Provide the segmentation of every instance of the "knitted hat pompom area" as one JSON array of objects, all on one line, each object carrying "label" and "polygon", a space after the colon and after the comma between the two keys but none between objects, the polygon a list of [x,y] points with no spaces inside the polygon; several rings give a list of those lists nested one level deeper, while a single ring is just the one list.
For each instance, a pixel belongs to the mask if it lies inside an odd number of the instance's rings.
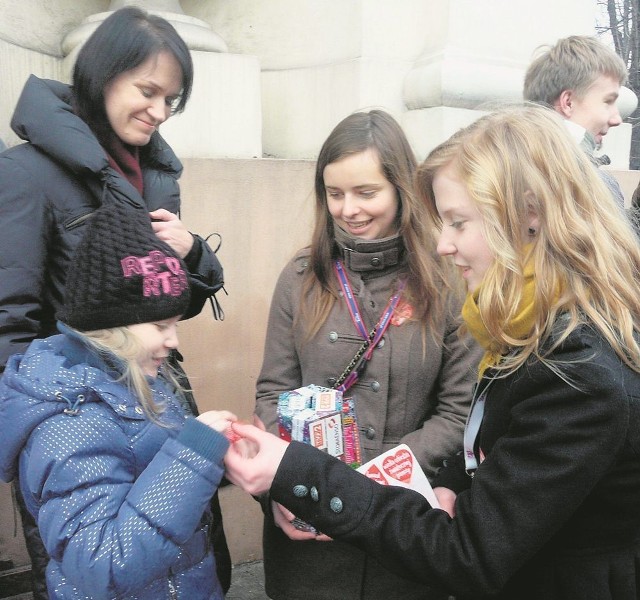
[{"label": "knitted hat pompom area", "polygon": [[71,327],[83,331],[89,331],[164,320],[185,314],[189,304],[190,292],[186,266],[170,246],[158,239],[151,226],[149,214],[143,209],[124,203],[117,205],[114,200],[107,200],[90,218],[83,237],[76,249],[67,277],[64,307],[56,315],[59,320]]}]

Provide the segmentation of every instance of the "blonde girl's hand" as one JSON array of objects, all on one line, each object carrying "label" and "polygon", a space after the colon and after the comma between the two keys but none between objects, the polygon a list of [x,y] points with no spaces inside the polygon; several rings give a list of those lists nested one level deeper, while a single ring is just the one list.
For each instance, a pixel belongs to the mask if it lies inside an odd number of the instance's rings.
[{"label": "blonde girl's hand", "polygon": [[435,487],[433,490],[436,497],[441,508],[447,512],[452,519],[455,515],[455,503],[457,496],[453,491],[447,488],[443,487]]},{"label": "blonde girl's hand", "polygon": [[230,429],[232,422],[236,422],[238,419],[236,415],[230,411],[224,410],[217,411],[215,410],[211,410],[200,414],[196,419],[208,426],[223,434]]},{"label": "blonde girl's hand", "polygon": [[253,425],[263,431],[266,431],[266,427],[263,422],[258,416],[258,415],[254,413],[253,418]]}]

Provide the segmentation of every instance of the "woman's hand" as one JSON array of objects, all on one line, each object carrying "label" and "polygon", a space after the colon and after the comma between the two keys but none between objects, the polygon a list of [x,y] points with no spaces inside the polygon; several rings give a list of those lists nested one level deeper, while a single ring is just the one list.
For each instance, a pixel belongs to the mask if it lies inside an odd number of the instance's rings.
[{"label": "woman's hand", "polygon": [[452,519],[455,515],[455,501],[457,497],[456,493],[449,489],[444,487],[435,487],[433,490],[436,497],[441,508],[447,512]]},{"label": "woman's hand", "polygon": [[194,238],[176,214],[172,213],[165,209],[159,209],[149,213],[152,220],[152,226],[153,230],[159,239],[168,244],[181,258],[185,258],[193,246],[194,242]]},{"label": "woman's hand", "polygon": [[[233,423],[231,427],[233,432],[239,436],[246,443],[242,447],[239,442],[232,443],[225,457],[226,475],[229,480],[249,494],[256,496],[263,494],[270,489],[277,470],[288,446],[287,442],[253,425],[247,424]],[[247,456],[245,449],[249,447],[253,448],[252,456]]]},{"label": "woman's hand", "polygon": [[297,528],[291,523],[296,517],[290,511],[280,504],[272,500],[271,505],[274,521],[277,526],[292,540],[297,541],[315,540],[317,535],[315,531],[304,531]]},{"label": "woman's hand", "polygon": [[230,431],[231,423],[238,420],[237,416],[229,411],[225,410],[217,411],[211,410],[202,413],[196,418],[203,423],[221,433],[225,434],[228,429]]}]

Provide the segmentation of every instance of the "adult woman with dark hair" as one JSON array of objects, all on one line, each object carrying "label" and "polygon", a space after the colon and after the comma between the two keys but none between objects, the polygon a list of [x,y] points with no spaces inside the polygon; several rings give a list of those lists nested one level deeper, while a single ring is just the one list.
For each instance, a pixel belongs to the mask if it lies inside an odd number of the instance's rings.
[{"label": "adult woman with dark hair", "polygon": [[[83,235],[87,220],[108,197],[123,205],[142,207],[150,214],[156,234],[176,251],[187,265],[192,296],[185,318],[198,314],[207,300],[222,286],[222,269],[215,255],[202,238],[190,233],[179,219],[180,197],[178,182],[182,165],[158,131],[158,127],[177,111],[184,109],[192,88],[193,68],[188,48],[173,27],[163,19],[131,6],[115,11],[97,29],[80,50],[74,69],[72,86],[31,76],[27,81],[12,118],[12,129],[26,142],[13,147],[0,156],[0,371],[11,354],[24,351],[31,340],[55,333],[55,314],[62,306],[70,258]],[[38,556],[32,552],[33,563],[38,563]],[[30,516],[23,511],[25,522]]]},{"label": "adult woman with dark hair", "polygon": [[585,155],[553,111],[540,107],[523,107],[485,116],[435,149],[417,171],[418,190],[440,232],[437,252],[454,260],[469,289],[462,313],[467,327],[485,350],[479,380],[464,435],[464,453],[446,464],[434,483],[440,505],[448,511],[433,509],[421,495],[404,489],[381,486],[307,445],[286,442],[248,425],[232,427],[258,444],[260,451],[250,460],[231,450],[227,457],[227,476],[253,494],[270,490],[272,498],[327,534],[366,550],[398,572],[420,581],[440,583],[459,599],[546,600],[636,600],[640,594],[640,300],[636,289],[640,270],[640,251],[633,230]]},{"label": "adult woman with dark hair", "polygon": [[[349,115],[334,128],[318,155],[315,179],[315,224],[310,247],[301,250],[283,270],[274,293],[268,325],[263,366],[257,382],[257,414],[269,431],[277,432],[276,408],[279,394],[309,384],[336,387],[354,399],[362,443],[364,463],[400,443],[409,444],[429,478],[433,476],[442,459],[461,447],[462,433],[480,348],[458,335],[460,298],[452,289],[446,270],[437,256],[424,205],[411,190],[416,160],[400,125],[386,112],[374,110]],[[340,542],[298,530],[291,524],[293,516],[276,502],[265,502],[264,555],[267,594],[276,600],[296,598],[341,600],[402,598],[407,599],[440,598],[440,594],[427,586],[395,576],[380,562]],[[360,368],[343,373],[358,353],[364,357]],[[347,297],[353,297],[352,314],[347,305]]]}]

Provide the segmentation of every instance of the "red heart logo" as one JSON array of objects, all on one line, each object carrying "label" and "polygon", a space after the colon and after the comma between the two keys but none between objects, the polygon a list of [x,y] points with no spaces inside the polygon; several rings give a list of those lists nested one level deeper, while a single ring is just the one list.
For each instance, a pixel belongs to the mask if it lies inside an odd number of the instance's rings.
[{"label": "red heart logo", "polygon": [[382,485],[389,485],[386,479],[382,473],[376,465],[372,465],[365,473],[366,476]]},{"label": "red heart logo", "polygon": [[384,459],[383,464],[383,469],[385,473],[391,477],[404,483],[408,483],[411,480],[413,468],[413,456],[405,449],[401,449],[395,454]]}]

